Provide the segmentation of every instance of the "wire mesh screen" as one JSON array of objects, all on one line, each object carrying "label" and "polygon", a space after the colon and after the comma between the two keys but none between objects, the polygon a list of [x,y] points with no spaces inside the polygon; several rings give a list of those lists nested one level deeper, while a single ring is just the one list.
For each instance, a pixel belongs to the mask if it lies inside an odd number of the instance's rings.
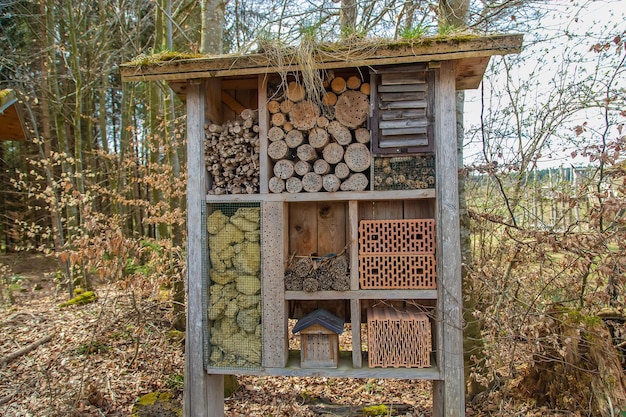
[{"label": "wire mesh screen", "polygon": [[373,182],[375,190],[403,190],[435,188],[435,160],[434,155],[422,155],[418,156],[382,157],[374,159],[374,178]]},{"label": "wire mesh screen", "polygon": [[260,207],[259,203],[208,203],[206,220],[208,260],[207,299],[207,322],[208,328],[205,352],[208,367],[227,368],[259,368],[261,364],[261,286]]}]

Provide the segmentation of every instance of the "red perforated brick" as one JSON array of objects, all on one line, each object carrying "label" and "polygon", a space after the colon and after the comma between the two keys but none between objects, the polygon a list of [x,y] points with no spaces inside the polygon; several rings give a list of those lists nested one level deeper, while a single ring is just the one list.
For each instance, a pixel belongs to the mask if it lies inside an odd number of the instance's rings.
[{"label": "red perforated brick", "polygon": [[435,249],[435,223],[434,219],[407,219],[403,220],[362,220],[359,224],[359,254],[386,253],[434,253]]},{"label": "red perforated brick", "polygon": [[435,256],[432,254],[419,254],[415,255],[407,254],[396,254],[374,255],[359,255],[359,273],[360,285],[362,289],[436,289],[436,283]]},{"label": "red perforated brick", "polygon": [[414,367],[421,368],[430,367],[430,358],[432,347],[431,327],[430,322],[426,314],[413,310],[398,310],[391,308],[381,308],[375,307],[367,309],[368,337],[368,362],[370,368],[377,367],[405,367],[409,368]]}]

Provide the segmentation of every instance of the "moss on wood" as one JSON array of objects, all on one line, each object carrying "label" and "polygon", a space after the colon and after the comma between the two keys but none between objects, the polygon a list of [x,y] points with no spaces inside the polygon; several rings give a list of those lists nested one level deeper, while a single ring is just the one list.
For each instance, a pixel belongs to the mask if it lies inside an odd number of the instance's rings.
[{"label": "moss on wood", "polygon": [[74,298],[60,304],[59,305],[60,308],[76,305],[82,305],[94,302],[98,299],[97,295],[92,291],[86,291],[78,293]]}]

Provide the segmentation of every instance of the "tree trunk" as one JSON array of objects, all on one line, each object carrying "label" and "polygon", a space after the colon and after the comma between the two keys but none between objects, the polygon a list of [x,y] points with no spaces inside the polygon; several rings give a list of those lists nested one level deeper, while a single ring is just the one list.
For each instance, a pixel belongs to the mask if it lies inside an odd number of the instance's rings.
[{"label": "tree trunk", "polygon": [[221,0],[201,0],[201,34],[200,53],[207,54],[218,54],[222,53],[222,48],[224,24],[224,16],[225,2]]}]

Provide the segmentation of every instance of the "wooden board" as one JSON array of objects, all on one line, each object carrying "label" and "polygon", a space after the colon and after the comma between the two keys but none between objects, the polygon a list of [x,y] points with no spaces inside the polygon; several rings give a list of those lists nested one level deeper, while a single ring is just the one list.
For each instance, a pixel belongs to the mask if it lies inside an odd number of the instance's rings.
[{"label": "wooden board", "polygon": [[404,201],[404,219],[411,219],[435,218],[435,200],[433,199],[431,200],[408,200]]},{"label": "wooden board", "polygon": [[308,203],[289,204],[289,255],[295,253],[300,256],[308,256],[318,251],[317,214],[317,202],[306,202]]},{"label": "wooden board", "polygon": [[435,131],[438,139],[435,143],[437,196],[437,260],[439,284],[438,310],[444,313],[438,324],[439,329],[436,339],[438,359],[444,382],[435,385],[435,392],[433,416],[464,417],[464,373],[463,350],[462,295],[460,239],[456,124],[456,114],[455,69],[453,62],[442,62],[437,82],[437,99],[435,107]]},{"label": "wooden board", "polygon": [[319,255],[334,254],[338,254],[342,252],[346,244],[346,205],[342,202],[320,202],[317,206],[317,231],[318,243],[317,252]]},{"label": "wooden board", "polygon": [[285,266],[284,262],[286,255],[284,251],[285,246],[284,225],[286,221],[284,208],[285,204],[280,202],[264,202],[261,207],[262,219],[262,238],[261,279],[263,299],[262,312],[262,366],[267,367],[282,367],[286,365],[288,347],[287,343],[288,335],[286,313],[287,315],[287,305],[285,301],[284,278]]}]

